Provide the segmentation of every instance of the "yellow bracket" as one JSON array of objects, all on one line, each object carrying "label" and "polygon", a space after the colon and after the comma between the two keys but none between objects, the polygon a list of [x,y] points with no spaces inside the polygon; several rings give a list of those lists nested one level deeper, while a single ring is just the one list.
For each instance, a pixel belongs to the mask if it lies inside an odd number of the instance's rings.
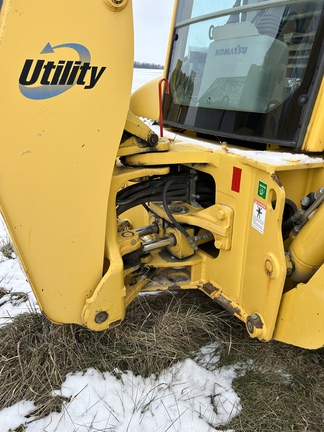
[{"label": "yellow bracket", "polygon": [[159,138],[159,140],[156,146],[152,147],[147,146],[143,146],[143,142],[135,136],[130,136],[132,137],[125,141],[119,146],[117,157],[121,157],[128,156],[136,154],[148,153],[165,152],[169,150],[170,144],[169,140],[163,138]]},{"label": "yellow bracket", "polygon": [[158,142],[158,135],[152,130],[142,121],[134,114],[130,111],[128,111],[125,127],[125,130],[131,134],[134,135],[144,141],[144,145],[152,147],[156,146]]},{"label": "yellow bracket", "polygon": [[120,145],[117,157],[128,156],[135,154],[138,154],[150,152],[164,152],[170,150],[170,142],[168,139],[160,138],[158,136],[152,129],[142,121],[134,114],[130,111],[128,111],[125,127],[124,126],[125,131],[132,135],[131,137],[122,142]]},{"label": "yellow bracket", "polygon": [[[206,209],[201,209],[185,203],[180,205],[187,208],[188,212],[184,214],[178,214],[174,216],[180,224],[187,224],[200,227],[205,229],[213,234],[215,239],[215,246],[217,249],[230,250],[231,248],[232,235],[234,214],[233,209],[227,206],[219,204],[216,204]],[[162,205],[154,204],[149,205],[155,213],[167,220],[169,220],[165,213]]]},{"label": "yellow bracket", "polygon": [[[100,281],[94,290],[90,298],[86,300],[82,313],[81,320],[82,324],[93,330],[99,331],[116,326],[124,319],[126,303],[126,288],[124,284],[124,266],[122,258],[122,254],[135,250],[139,247],[139,241],[138,236],[127,237],[123,237],[123,232],[117,233],[116,209],[115,206],[116,195],[122,185],[135,178],[143,176],[168,174],[169,167],[136,169],[127,167],[115,167],[112,184],[110,191],[107,217],[106,240],[106,247],[105,256],[109,263],[109,268]],[[132,240],[135,240],[135,244],[132,244]]]},{"label": "yellow bracket", "polygon": [[141,246],[141,242],[139,236],[137,232],[127,230],[122,232],[118,233],[118,241],[120,248],[120,252],[121,256],[136,250],[140,248]]}]

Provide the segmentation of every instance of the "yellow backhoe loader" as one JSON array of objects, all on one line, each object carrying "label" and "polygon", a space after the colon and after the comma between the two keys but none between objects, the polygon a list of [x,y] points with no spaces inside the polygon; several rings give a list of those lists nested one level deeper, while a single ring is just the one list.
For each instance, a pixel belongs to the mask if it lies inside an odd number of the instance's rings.
[{"label": "yellow backhoe loader", "polygon": [[264,341],[275,340],[311,349],[324,346],[324,44],[324,1],[284,0],[217,0],[175,0],[173,16],[163,79],[150,82],[131,95],[133,64],[133,21],[131,0],[0,0],[0,207],[21,262],[43,312],[52,321],[58,323],[76,323],[98,331],[121,324],[127,306],[142,291],[198,289],[243,321],[250,336]]}]

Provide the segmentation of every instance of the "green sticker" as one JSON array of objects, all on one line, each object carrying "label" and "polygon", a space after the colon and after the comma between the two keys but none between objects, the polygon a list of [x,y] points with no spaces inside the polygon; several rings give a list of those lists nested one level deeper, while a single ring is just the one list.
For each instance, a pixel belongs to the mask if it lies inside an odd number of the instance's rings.
[{"label": "green sticker", "polygon": [[258,188],[258,196],[259,196],[264,199],[266,198],[267,190],[267,184],[261,181],[259,181]]}]

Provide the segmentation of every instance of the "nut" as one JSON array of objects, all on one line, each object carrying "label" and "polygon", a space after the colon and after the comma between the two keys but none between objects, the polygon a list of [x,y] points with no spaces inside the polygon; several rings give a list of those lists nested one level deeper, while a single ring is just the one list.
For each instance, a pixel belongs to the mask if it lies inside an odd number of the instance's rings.
[{"label": "nut", "polygon": [[95,323],[97,324],[101,324],[105,322],[109,317],[109,314],[105,311],[101,311],[97,313],[95,317]]}]

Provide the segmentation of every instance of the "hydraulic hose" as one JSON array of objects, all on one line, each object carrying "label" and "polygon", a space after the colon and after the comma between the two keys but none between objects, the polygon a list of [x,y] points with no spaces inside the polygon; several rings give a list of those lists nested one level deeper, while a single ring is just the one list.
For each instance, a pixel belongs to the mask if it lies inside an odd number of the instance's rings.
[{"label": "hydraulic hose", "polygon": [[174,175],[157,178],[153,178],[144,182],[140,182],[118,192],[117,197],[117,214],[118,216],[132,207],[152,201],[162,201],[162,197],[165,189],[165,185],[168,184],[166,191],[168,201],[188,201],[189,191],[189,177],[186,175],[172,174]]}]

